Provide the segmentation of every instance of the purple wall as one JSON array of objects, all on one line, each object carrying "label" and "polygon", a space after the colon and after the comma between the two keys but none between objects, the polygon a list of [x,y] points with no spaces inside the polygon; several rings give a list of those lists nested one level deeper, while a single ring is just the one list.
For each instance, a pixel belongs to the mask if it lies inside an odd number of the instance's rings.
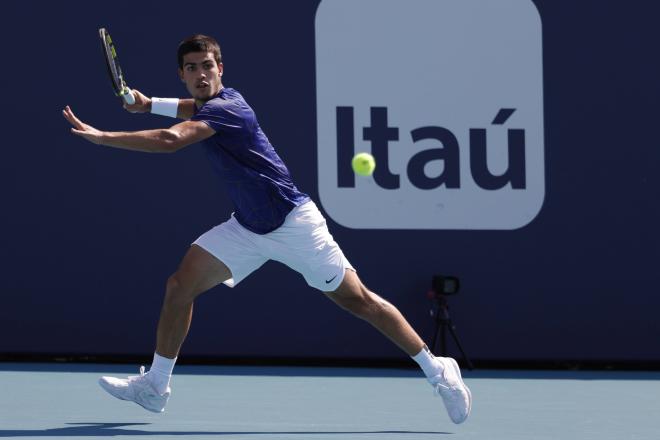
[{"label": "purple wall", "polygon": [[[164,285],[193,239],[228,217],[232,208],[198,145],[171,155],[150,155],[97,147],[70,135],[60,111],[68,103],[82,119],[102,129],[127,130],[161,127],[173,122],[158,116],[127,114],[112,94],[96,35],[97,27],[107,26],[115,39],[129,85],[155,96],[186,96],[176,76],[175,47],[182,38],[197,31],[217,37],[223,48],[226,85],[240,90],[258,113],[261,125],[289,167],[299,187],[318,201],[315,57],[315,17],[318,1],[224,2],[214,10],[187,12],[176,2],[119,2],[128,13],[115,12],[84,3],[65,5],[29,1],[6,6],[1,21],[5,109],[2,118],[3,136],[0,181],[2,200],[0,262],[1,268],[0,353],[151,354]],[[659,66],[656,47],[660,32],[655,22],[660,9],[657,5],[632,6],[625,2],[560,3],[536,0],[542,21],[545,140],[545,198],[539,215],[527,226],[513,230],[410,230],[348,229],[328,218],[329,228],[367,285],[396,304],[428,342],[433,330],[426,293],[433,273],[459,275],[464,291],[450,299],[452,315],[468,352],[476,360],[659,360],[660,326],[657,322],[660,248],[658,199],[660,151],[657,144]],[[233,290],[220,286],[197,300],[194,323],[182,355],[273,357],[400,358],[402,353],[365,324],[339,310],[295,273],[276,263],[269,263]]]}]

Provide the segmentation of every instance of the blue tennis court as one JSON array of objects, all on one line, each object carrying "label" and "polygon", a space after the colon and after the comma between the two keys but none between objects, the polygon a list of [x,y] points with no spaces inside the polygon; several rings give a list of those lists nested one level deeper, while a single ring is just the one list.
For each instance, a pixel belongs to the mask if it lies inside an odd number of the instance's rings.
[{"label": "blue tennis court", "polygon": [[6,363],[1,366],[0,438],[28,438],[51,437],[95,439],[108,437],[129,438],[254,439],[419,439],[436,438],[509,440],[518,439],[657,439],[660,431],[655,415],[660,412],[660,373],[628,372],[483,371],[464,374],[474,396],[473,413],[466,423],[458,426],[451,423],[439,399],[416,371],[391,369],[290,367],[224,367],[178,366],[173,381],[173,394],[165,414],[152,414],[130,402],[119,401],[105,394],[96,382],[100,374],[131,374],[133,369],[123,365],[51,364]]},{"label": "blue tennis court", "polygon": [[[658,139],[660,112],[659,1],[453,0],[256,0],[201,2],[116,0],[111,3],[9,1],[0,16],[6,64],[3,80],[0,246],[0,439],[289,439],[660,440],[660,269],[660,151]],[[454,359],[476,370],[461,369],[472,394],[467,392]],[[447,403],[435,395],[424,377],[430,377]]]}]

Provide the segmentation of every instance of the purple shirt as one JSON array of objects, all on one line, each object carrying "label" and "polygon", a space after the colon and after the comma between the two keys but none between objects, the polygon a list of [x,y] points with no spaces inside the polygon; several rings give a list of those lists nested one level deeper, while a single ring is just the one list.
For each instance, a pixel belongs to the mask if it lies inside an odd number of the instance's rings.
[{"label": "purple shirt", "polygon": [[294,184],[287,168],[259,126],[255,113],[236,89],[224,88],[212,99],[199,108],[190,120],[206,122],[216,133],[202,142],[215,171],[224,182],[235,208],[234,215],[238,222],[250,231],[260,234],[268,233],[278,228],[292,209],[310,199],[308,195],[299,191]]}]

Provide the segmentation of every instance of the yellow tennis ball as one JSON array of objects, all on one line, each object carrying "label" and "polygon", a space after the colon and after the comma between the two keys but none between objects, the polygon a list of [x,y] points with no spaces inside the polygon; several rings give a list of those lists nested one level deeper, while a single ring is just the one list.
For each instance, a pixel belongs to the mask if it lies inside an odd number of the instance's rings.
[{"label": "yellow tennis ball", "polygon": [[352,160],[352,167],[355,173],[359,175],[366,176],[370,176],[373,172],[376,166],[374,157],[371,154],[363,152],[355,155]]}]

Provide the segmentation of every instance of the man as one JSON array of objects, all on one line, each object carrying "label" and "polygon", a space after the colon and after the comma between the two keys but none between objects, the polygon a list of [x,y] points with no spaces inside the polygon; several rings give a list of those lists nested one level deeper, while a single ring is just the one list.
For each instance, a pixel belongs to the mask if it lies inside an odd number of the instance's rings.
[{"label": "man", "polygon": [[222,85],[223,66],[218,43],[210,37],[196,34],[184,40],[178,47],[179,76],[193,99],[177,99],[149,98],[134,89],[135,103],[124,107],[131,112],[150,112],[186,120],[167,129],[130,132],[104,132],[80,121],[67,105],[63,116],[73,125],[72,132],[96,144],[145,152],[174,152],[191,144],[202,142],[215,169],[227,185],[235,210],[230,219],[202,235],[190,247],[176,272],[168,280],[157,332],[157,343],[152,366],[146,374],[141,367],[140,375],[122,379],[103,376],[99,382],[104,389],[117,398],[133,401],[153,412],[162,412],[171,394],[169,382],[181,346],[190,326],[194,300],[200,294],[221,283],[233,287],[268,260],[280,261],[303,275],[309,285],[323,292],[339,306],[370,323],[396,344],[419,364],[433,387],[442,398],[452,421],[462,423],[468,417],[471,407],[471,393],[463,382],[456,360],[433,356],[417,334],[394,306],[366,288],[328,231],[325,220],[309,196],[299,191],[291,180],[289,172],[260,128],[254,113],[238,92]]}]

